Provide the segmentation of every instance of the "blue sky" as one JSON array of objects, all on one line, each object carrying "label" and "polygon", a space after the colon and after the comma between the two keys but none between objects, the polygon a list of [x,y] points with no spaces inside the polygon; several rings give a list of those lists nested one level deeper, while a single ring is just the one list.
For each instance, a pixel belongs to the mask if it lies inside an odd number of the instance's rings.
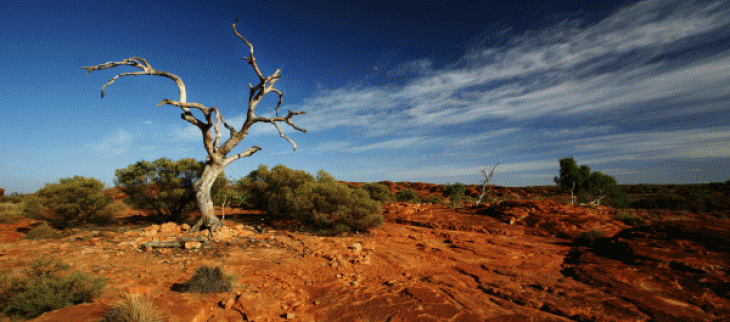
[{"label": "blue sky", "polygon": [[[32,193],[47,183],[75,175],[98,178],[112,187],[115,170],[141,160],[193,158],[201,160],[206,157],[199,130],[180,118],[180,108],[156,105],[164,98],[179,99],[176,86],[170,79],[153,76],[123,77],[107,88],[105,98],[100,98],[100,87],[118,73],[138,71],[130,66],[91,72],[79,68],[140,55],[156,69],[179,75],[187,85],[188,101],[218,107],[229,123],[241,128],[250,84],[258,78],[243,58],[249,50],[230,28],[239,16],[238,31],[253,44],[258,63],[265,76],[282,69],[276,88],[284,92],[282,110],[306,111],[293,119],[307,134],[281,126],[300,148],[295,152],[270,124],[257,124],[233,153],[258,144],[264,149],[250,157],[235,161],[225,170],[228,177],[241,178],[260,164],[280,164],[314,173],[321,168],[344,181],[405,181],[478,183],[479,170],[502,159],[492,183],[505,186],[551,185],[561,157],[574,156],[577,162],[616,177],[619,183],[693,183],[730,180],[730,1],[457,1],[447,4],[443,1],[269,1],[254,5],[246,1],[164,2],[28,1],[0,7],[0,84],[0,186],[11,192]],[[258,115],[273,115],[274,95],[259,104]]]}]

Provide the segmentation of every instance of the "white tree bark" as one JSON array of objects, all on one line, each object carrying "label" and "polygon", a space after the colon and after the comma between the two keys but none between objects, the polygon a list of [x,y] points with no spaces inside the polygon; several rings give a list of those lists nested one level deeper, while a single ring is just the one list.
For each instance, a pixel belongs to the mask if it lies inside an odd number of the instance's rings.
[{"label": "white tree bark", "polygon": [[[207,107],[199,103],[189,103],[186,99],[186,88],[181,78],[168,72],[155,70],[144,58],[132,57],[119,62],[108,62],[104,64],[81,68],[87,70],[87,75],[93,71],[127,65],[139,68],[142,71],[118,74],[103,86],[101,90],[101,98],[105,96],[105,88],[122,76],[154,75],[169,78],[176,82],[179,92],[179,101],[164,98],[157,106],[166,104],[179,107],[183,110],[182,118],[200,129],[203,137],[204,147],[207,153],[206,165],[200,179],[195,185],[197,203],[202,216],[190,232],[198,231],[203,225],[212,232],[217,231],[222,225],[221,221],[215,216],[210,189],[218,174],[223,171],[226,166],[237,159],[248,157],[262,149],[258,146],[253,146],[238,154],[228,155],[247,135],[249,129],[253,124],[261,122],[274,125],[282,137],[292,144],[294,151],[298,148],[295,142],[285,135],[277,122],[284,122],[296,130],[304,132],[307,131],[296,126],[292,120],[293,116],[306,113],[289,111],[285,117],[279,117],[279,109],[283,101],[283,93],[272,86],[281,76],[278,69],[270,76],[264,77],[255,60],[252,44],[239,34],[236,28],[238,17],[232,26],[236,35],[246,43],[250,50],[250,57],[243,57],[253,68],[259,79],[258,85],[254,86],[249,83],[249,95],[247,117],[239,131],[227,123],[217,107]],[[255,108],[264,96],[272,91],[280,96],[275,108],[276,116],[272,117],[256,116]],[[221,147],[220,140],[222,136],[220,130],[221,123],[230,133],[230,137]],[[203,112],[205,120],[197,119],[192,112],[193,108]]]},{"label": "white tree bark", "polygon": [[481,173],[484,177],[482,187],[482,192],[479,198],[476,203],[478,205],[481,203],[487,192],[491,192],[491,189],[487,191],[487,186],[489,183],[494,174],[494,172],[496,168],[502,161],[501,159],[498,163],[490,167],[491,168],[481,170]]}]

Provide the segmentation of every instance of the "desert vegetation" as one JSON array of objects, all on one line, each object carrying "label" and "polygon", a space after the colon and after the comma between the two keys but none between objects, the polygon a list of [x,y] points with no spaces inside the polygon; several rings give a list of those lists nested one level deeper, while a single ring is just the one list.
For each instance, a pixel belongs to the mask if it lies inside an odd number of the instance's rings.
[{"label": "desert vegetation", "polygon": [[[118,74],[103,86],[101,90],[101,97],[104,97],[106,87],[113,84],[119,77],[145,75],[160,76],[173,80],[179,89],[179,100],[165,98],[157,106],[168,105],[179,107],[183,111],[182,118],[202,131],[204,147],[208,155],[204,163],[200,179],[196,181],[194,186],[196,203],[200,212],[200,219],[193,227],[193,231],[197,231],[202,227],[207,227],[211,233],[216,231],[222,227],[220,219],[214,215],[213,200],[211,190],[216,180],[228,164],[241,158],[249,157],[262,148],[258,146],[253,146],[240,153],[228,155],[248,134],[249,129],[256,123],[271,123],[278,131],[280,136],[291,143],[295,152],[297,147],[294,141],[282,132],[278,122],[282,122],[287,124],[297,131],[305,132],[307,131],[295,125],[292,118],[305,112],[289,110],[285,117],[279,116],[279,109],[283,101],[283,93],[273,86],[281,77],[279,68],[267,78],[263,75],[256,61],[252,44],[237,31],[236,26],[238,19],[231,25],[234,32],[250,49],[250,57],[242,57],[251,66],[258,77],[259,83],[255,86],[249,85],[249,97],[246,118],[241,127],[238,131],[226,121],[217,107],[207,107],[200,103],[187,102],[187,92],[184,83],[180,77],[171,73],[154,69],[143,57],[133,57],[116,62],[111,62],[93,66],[81,67],[87,70],[87,75],[94,71],[124,66],[131,66],[141,70],[136,72]],[[254,111],[265,95],[274,92],[279,98],[275,109],[276,117],[257,116]],[[221,124],[229,131],[230,137],[221,145]],[[203,113],[205,120],[198,119],[193,115],[192,110],[197,110]],[[140,167],[146,166],[140,163]]]},{"label": "desert vegetation", "polygon": [[[225,228],[205,238],[200,232],[191,233],[188,227],[195,222],[195,200],[190,196],[203,168],[201,162],[190,159],[175,161],[162,158],[151,162],[141,161],[117,171],[116,187],[106,188],[96,179],[76,176],[48,184],[33,194],[2,197],[0,203],[5,226],[28,222],[21,239],[35,244],[65,244],[102,245],[105,236],[113,236],[111,246],[130,245],[135,249],[129,256],[147,256],[166,270],[158,275],[178,274],[173,283],[168,282],[166,291],[199,294],[230,294],[244,290],[243,294],[221,302],[218,307],[230,310],[247,310],[236,302],[254,300],[267,284],[251,285],[255,279],[249,274],[233,273],[241,268],[229,263],[225,266],[196,265],[194,271],[184,265],[171,270],[167,265],[179,256],[210,257],[223,261],[238,249],[246,249],[245,258],[283,247],[302,244],[304,248],[283,248],[298,254],[300,268],[315,263],[328,269],[339,269],[338,279],[347,281],[347,289],[367,282],[356,276],[348,275],[346,268],[358,265],[373,265],[373,245],[363,246],[363,241],[385,243],[403,233],[426,253],[418,255],[418,262],[428,254],[450,253],[449,258],[457,256],[451,249],[474,246],[477,239],[462,239],[453,233],[470,233],[500,244],[501,235],[524,238],[531,234],[560,240],[571,249],[564,265],[571,266],[561,273],[581,279],[587,266],[580,266],[582,255],[605,252],[618,259],[628,249],[610,250],[617,236],[629,241],[633,233],[643,238],[657,229],[665,229],[661,236],[672,233],[694,221],[711,221],[716,227],[726,220],[730,208],[715,199],[727,198],[729,182],[698,185],[615,185],[613,178],[590,171],[587,167],[567,166],[559,185],[540,187],[510,187],[490,186],[486,196],[483,183],[470,185],[459,183],[443,185],[401,182],[341,182],[322,169],[314,174],[280,165],[270,168],[264,164],[239,179],[229,179],[221,173],[212,189],[212,197],[220,207],[216,215],[226,213]],[[0,279],[0,302],[3,314],[14,319],[28,319],[48,311],[92,301],[103,295],[105,280],[92,273],[106,271],[102,262],[90,266],[93,270],[69,272],[68,266],[59,260],[46,259],[4,271]],[[154,303],[145,294],[125,294],[112,300],[101,321],[157,321],[169,310]],[[348,255],[323,253],[308,238],[326,238],[344,246]],[[382,260],[392,258],[404,250],[392,243],[379,252],[390,252]],[[172,250],[164,251],[163,240],[171,239],[162,233],[176,231],[180,242],[168,242]],[[443,243],[430,241],[422,232],[439,229]],[[397,288],[397,278],[390,277],[371,286]],[[624,192],[629,207],[617,209],[612,201]],[[164,205],[175,203],[186,204],[176,217]],[[275,281],[292,280],[285,274],[306,274],[302,269],[276,276]],[[689,265],[673,263],[670,267],[693,272]],[[574,200],[563,182],[572,184],[575,179]],[[427,272],[419,283],[428,285],[433,278]],[[285,267],[285,261],[276,259],[268,264]],[[261,278],[269,283],[271,276],[262,272]],[[503,296],[495,285],[489,292]],[[294,311],[279,316],[291,316],[302,314]],[[288,245],[277,242],[292,237]],[[483,274],[460,267],[469,274]],[[430,252],[426,247],[443,247]],[[501,244],[500,250],[515,244]],[[500,274],[512,274],[500,267]],[[286,307],[298,307],[296,301]],[[251,317],[259,313],[246,311]],[[326,239],[314,239],[318,244]]]},{"label": "desert vegetation", "polygon": [[596,205],[603,202],[617,208],[624,208],[628,207],[628,200],[625,193],[620,189],[614,177],[606,175],[598,171],[592,172],[586,164],[579,167],[573,157],[569,157],[560,160],[560,175],[553,178],[554,182],[560,186],[564,191],[570,192],[571,196],[571,205],[577,199],[579,203],[588,203]]},{"label": "desert vegetation", "polygon": [[81,303],[90,302],[101,295],[106,283],[104,278],[90,276],[84,273],[77,271],[66,274],[61,274],[71,267],[60,260],[50,259],[36,260],[20,276],[7,272],[0,275],[0,307],[5,315],[26,318],[32,318],[46,312],[59,309]]},{"label": "desert vegetation", "polygon": [[386,200],[392,197],[378,186],[372,185],[362,188],[351,188],[340,182],[324,171],[319,171],[316,177],[303,171],[290,169],[283,165],[278,165],[269,170],[267,166],[261,164],[258,169],[253,171],[238,182],[239,189],[248,195],[254,208],[261,210],[271,219],[293,219],[305,224],[315,225],[320,231],[335,234],[347,231],[366,231],[383,224],[382,210],[379,201],[371,199],[369,191],[373,191],[380,200]]}]

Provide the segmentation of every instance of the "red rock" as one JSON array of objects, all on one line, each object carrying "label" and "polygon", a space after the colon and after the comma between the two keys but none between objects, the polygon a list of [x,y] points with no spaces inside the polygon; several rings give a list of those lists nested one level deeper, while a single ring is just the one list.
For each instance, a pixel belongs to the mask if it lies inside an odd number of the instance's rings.
[{"label": "red rock", "polygon": [[242,294],[233,306],[233,309],[237,310],[246,316],[249,321],[259,321],[267,317],[271,317],[278,316],[281,304],[277,299],[265,294]]},{"label": "red rock", "polygon": [[[231,234],[226,243],[212,243],[194,252],[170,248],[141,253],[138,246],[145,241],[180,237],[187,227],[181,225],[179,233],[171,224],[147,227],[146,231],[110,234],[100,232],[87,242],[64,240],[14,240],[35,226],[22,218],[11,224],[0,224],[0,240],[6,241],[0,251],[0,269],[21,273],[38,257],[60,258],[87,274],[106,276],[109,280],[102,299],[78,307],[90,310],[127,293],[146,294],[165,318],[182,321],[239,321],[243,319],[281,321],[294,312],[294,321],[331,321],[335,322],[372,321],[592,321],[716,321],[727,315],[730,260],[730,223],[706,219],[661,223],[633,229],[614,219],[616,210],[600,206],[595,209],[573,206],[557,200],[566,196],[542,200],[510,199],[491,205],[467,204],[458,210],[442,205],[383,204],[387,224],[368,233],[334,237],[315,237],[272,222],[265,235],[254,232],[250,226],[229,223],[220,231]],[[233,293],[205,294],[175,293],[170,290],[174,283],[186,282],[201,265],[218,266],[235,278]],[[601,229],[606,237],[590,247],[572,247],[570,238],[593,228]],[[390,189],[414,188],[423,196],[441,192],[438,185],[401,182],[388,184]],[[541,189],[491,187],[495,195],[518,194],[524,198],[546,191]],[[225,209],[237,220],[260,223],[261,212],[233,209]],[[58,321],[69,321],[63,309],[44,316],[56,316]],[[78,237],[91,232],[76,230]],[[152,230],[157,236],[144,236]],[[130,246],[138,251],[124,251]]]},{"label": "red rock", "polygon": [[184,247],[186,249],[197,249],[201,247],[203,245],[199,242],[185,242]]},{"label": "red rock", "polygon": [[65,322],[69,321],[80,322],[96,322],[102,319],[105,314],[112,308],[107,305],[94,303],[92,304],[81,304],[49,312],[42,315],[33,320],[35,322]]}]

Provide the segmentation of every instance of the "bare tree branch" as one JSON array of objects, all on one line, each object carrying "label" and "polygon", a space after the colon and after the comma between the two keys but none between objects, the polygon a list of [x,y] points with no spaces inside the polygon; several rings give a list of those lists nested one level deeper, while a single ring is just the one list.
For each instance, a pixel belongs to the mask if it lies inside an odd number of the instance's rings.
[{"label": "bare tree branch", "polygon": [[[136,75],[155,75],[169,78],[176,82],[180,95],[180,102],[186,102],[186,88],[181,78],[176,75],[166,72],[153,69],[149,63],[144,58],[136,57],[127,58],[120,62],[106,62],[108,63],[87,67],[80,67],[85,70],[86,68],[88,76],[93,71],[116,67],[122,65],[128,65],[136,67],[143,70],[141,72],[127,73],[123,73],[116,76],[101,88],[101,96],[103,99],[105,92],[105,88],[110,85],[120,77],[123,76]],[[187,114],[190,111],[184,109]]]},{"label": "bare tree branch", "polygon": [[239,20],[238,16],[236,20],[232,25],[232,27],[236,35],[240,38],[247,44],[250,49],[250,53],[251,57],[249,58],[245,57],[241,57],[244,59],[250,64],[252,65],[259,79],[263,81],[265,79],[262,74],[257,65],[253,54],[253,48],[252,44],[241,35],[240,35],[236,29],[236,25]]},{"label": "bare tree branch", "polygon": [[492,166],[487,169],[484,169],[480,171],[481,173],[484,177],[482,187],[482,192],[479,198],[476,203],[477,205],[481,203],[482,200],[488,191],[489,192],[491,192],[491,188],[487,191],[487,186],[491,180],[494,174],[494,172],[496,168],[500,163],[501,165],[502,160],[499,161],[499,162]]},{"label": "bare tree branch", "polygon": [[231,156],[227,158],[222,161],[224,165],[225,166],[238,159],[251,156],[252,155],[258,151],[262,149],[258,146],[254,146],[249,148],[245,151],[241,153]]},{"label": "bare tree branch", "polygon": [[[210,190],[217,175],[230,163],[241,158],[248,157],[262,149],[258,146],[250,147],[243,152],[231,156],[227,156],[247,135],[251,126],[259,121],[273,124],[281,136],[291,143],[296,152],[297,147],[296,143],[284,134],[278,122],[284,122],[297,131],[307,132],[292,122],[293,116],[306,113],[289,111],[286,117],[281,117],[278,112],[283,102],[283,93],[274,87],[275,83],[281,78],[280,70],[276,69],[272,75],[264,77],[256,61],[252,44],[239,33],[236,28],[238,17],[232,26],[236,35],[245,42],[249,49],[250,57],[243,57],[253,68],[260,82],[255,86],[249,84],[249,97],[245,120],[239,132],[227,123],[217,107],[207,107],[199,103],[188,103],[186,99],[186,90],[181,78],[173,74],[153,69],[145,59],[136,56],[117,62],[108,62],[104,64],[82,68],[87,70],[87,75],[92,71],[106,69],[123,65],[134,66],[142,71],[118,74],[106,83],[101,90],[101,96],[104,97],[106,87],[112,84],[118,79],[123,76],[153,75],[166,77],[175,81],[179,89],[180,97],[178,101],[165,98],[156,106],[167,105],[177,106],[183,110],[181,118],[198,127],[202,132],[204,144],[207,153],[206,164],[200,179],[195,183],[196,197],[201,213],[201,219],[190,231],[197,231],[201,225],[205,224],[212,232],[221,227],[221,223],[214,214]],[[255,108],[265,95],[271,92],[278,94],[279,99],[275,108],[276,117],[260,117],[255,115]],[[221,123],[230,131],[230,138],[221,146],[222,133],[220,127]],[[200,110],[204,116],[204,120],[196,118],[192,113],[192,109]]]}]

